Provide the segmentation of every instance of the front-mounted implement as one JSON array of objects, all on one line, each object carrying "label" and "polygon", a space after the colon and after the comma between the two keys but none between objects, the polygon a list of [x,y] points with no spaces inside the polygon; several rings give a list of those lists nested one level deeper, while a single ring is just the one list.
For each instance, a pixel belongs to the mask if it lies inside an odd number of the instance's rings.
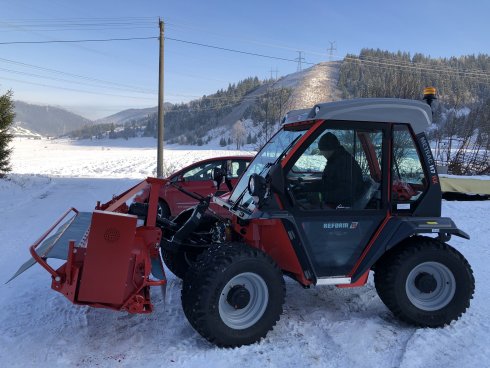
[{"label": "front-mounted implement", "polygon": [[[135,313],[149,313],[153,310],[150,298],[150,286],[163,286],[167,283],[158,251],[161,238],[161,229],[156,226],[156,201],[150,199],[157,198],[160,186],[165,184],[165,180],[149,178],[104,204],[98,203],[93,213],[80,212],[73,208],[67,211],[30,247],[31,259],[21,266],[13,278],[26,270],[36,262],[49,272],[52,278],[52,288],[62,294],[74,304],[113,309]],[[131,214],[126,202],[148,185],[152,186],[148,205],[146,223],[142,224],[136,215]],[[54,269],[47,261],[50,257],[66,261],[60,268]]]}]

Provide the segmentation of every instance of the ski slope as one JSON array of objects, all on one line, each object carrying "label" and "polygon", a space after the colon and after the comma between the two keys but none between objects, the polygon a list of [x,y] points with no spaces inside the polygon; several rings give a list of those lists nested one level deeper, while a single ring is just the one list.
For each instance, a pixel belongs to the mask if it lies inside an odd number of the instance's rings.
[{"label": "ski slope", "polygon": [[[74,306],[59,294],[50,290],[50,275],[37,265],[8,284],[3,284],[29,256],[28,247],[70,206],[89,212],[98,200],[105,201],[149,175],[154,175],[156,165],[154,140],[139,139],[127,141],[86,142],[14,140],[13,171],[9,181],[0,180],[0,306],[0,367],[240,367],[374,367],[381,368],[404,367],[485,367],[490,363],[490,288],[487,281],[490,277],[490,248],[488,243],[490,202],[443,202],[443,215],[450,217],[473,238],[469,241],[455,237],[449,242],[466,256],[473,268],[476,280],[475,296],[467,313],[458,321],[442,329],[415,328],[399,321],[390,313],[377,296],[371,276],[366,287],[354,289],[338,289],[334,287],[304,288],[286,278],[287,294],[283,315],[275,328],[259,344],[233,349],[219,349],[208,343],[193,330],[185,319],[180,303],[181,282],[170,273],[165,302],[156,287],[152,293],[156,311],[149,315],[132,315],[105,310]],[[237,152],[169,146],[163,157],[169,162],[167,169],[175,169],[204,158]]]}]

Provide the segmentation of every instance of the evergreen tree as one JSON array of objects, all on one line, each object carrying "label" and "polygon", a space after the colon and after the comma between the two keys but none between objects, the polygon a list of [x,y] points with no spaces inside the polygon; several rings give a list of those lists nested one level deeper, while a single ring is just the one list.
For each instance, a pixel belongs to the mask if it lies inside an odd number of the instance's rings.
[{"label": "evergreen tree", "polygon": [[9,148],[9,144],[13,137],[7,130],[12,126],[15,115],[14,110],[14,105],[12,97],[12,93],[13,92],[9,91],[5,94],[0,96],[0,178],[3,178],[11,169],[10,164],[10,160],[11,148]]}]

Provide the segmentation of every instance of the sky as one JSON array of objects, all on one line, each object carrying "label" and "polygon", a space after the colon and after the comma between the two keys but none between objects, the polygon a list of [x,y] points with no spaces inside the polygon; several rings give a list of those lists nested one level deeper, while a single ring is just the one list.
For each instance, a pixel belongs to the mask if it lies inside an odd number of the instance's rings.
[{"label": "sky", "polygon": [[[490,2],[483,0],[468,1],[434,0],[401,2],[374,0],[370,1],[292,0],[259,1],[255,0],[239,1],[190,0],[184,1],[150,0],[139,1],[119,0],[48,0],[0,0],[0,95],[11,89],[16,100],[39,104],[60,106],[92,119],[103,117],[125,109],[157,106],[159,42],[158,18],[165,21],[164,100],[171,103],[185,102],[217,91],[250,76],[266,78],[285,75],[297,71],[298,63],[294,61],[300,50],[305,61],[302,67],[332,59],[328,49],[334,43],[333,60],[340,60],[348,53],[358,54],[362,48],[379,48],[384,50],[420,53],[434,57],[447,57],[481,53],[490,54],[490,21]],[[19,44],[14,42],[42,42],[66,40],[115,39],[114,38],[146,38],[135,40],[100,42]],[[243,54],[181,42],[191,42],[292,60],[287,61]]]}]

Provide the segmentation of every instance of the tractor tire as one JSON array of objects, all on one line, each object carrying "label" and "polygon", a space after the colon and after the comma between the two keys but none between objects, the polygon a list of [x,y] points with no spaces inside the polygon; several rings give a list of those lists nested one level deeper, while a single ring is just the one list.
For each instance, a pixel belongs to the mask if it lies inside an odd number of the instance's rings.
[{"label": "tractor tire", "polygon": [[240,243],[222,244],[211,247],[198,257],[197,262],[191,265],[184,279],[181,299],[184,312],[189,322],[196,331],[213,344],[222,347],[235,347],[255,343],[265,336],[275,325],[282,313],[285,296],[285,285],[282,273],[274,261],[267,255],[259,250]]},{"label": "tractor tire", "polygon": [[175,252],[167,250],[160,248],[162,258],[165,264],[170,271],[176,276],[181,279],[183,279],[189,268],[192,263],[196,261],[199,252],[189,252],[179,251]]},{"label": "tractor tire", "polygon": [[450,246],[433,238],[417,236],[409,239],[384,255],[376,264],[374,279],[376,289],[380,298],[393,314],[402,320],[411,324],[422,327],[442,327],[459,318],[469,306],[474,292],[475,282],[472,270],[466,259],[456,250]]}]

